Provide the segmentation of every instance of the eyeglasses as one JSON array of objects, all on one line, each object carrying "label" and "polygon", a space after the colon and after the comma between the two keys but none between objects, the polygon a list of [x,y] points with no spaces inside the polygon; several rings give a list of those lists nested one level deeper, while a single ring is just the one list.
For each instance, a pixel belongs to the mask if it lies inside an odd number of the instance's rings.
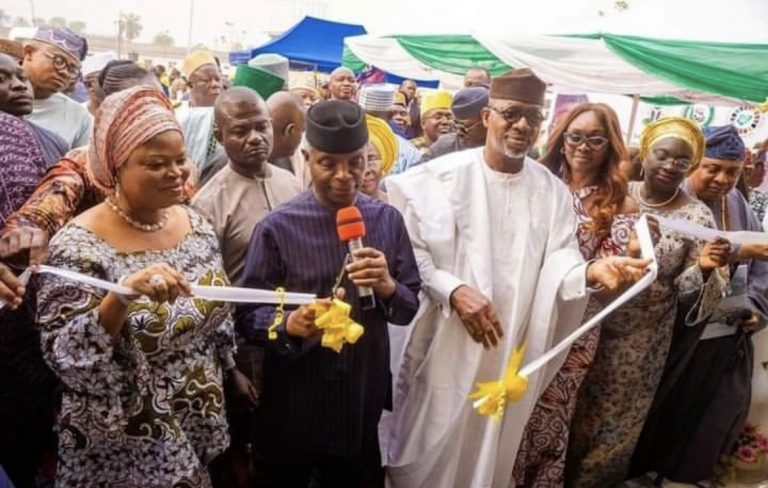
[{"label": "eyeglasses", "polygon": [[530,126],[539,126],[545,119],[544,115],[537,109],[524,110],[517,108],[510,108],[505,110],[501,110],[493,106],[489,106],[489,109],[500,115],[510,124],[514,124],[524,117]]},{"label": "eyeglasses", "polygon": [[482,124],[482,120],[475,121],[468,124],[466,120],[458,119],[454,121],[456,128],[459,133],[463,133],[465,134],[472,130],[476,127]]},{"label": "eyeglasses", "polygon": [[563,135],[566,143],[573,147],[577,147],[586,142],[589,147],[594,150],[599,150],[606,146],[610,139],[602,136],[590,136],[588,137],[578,133],[564,133]]},{"label": "eyeglasses", "polygon": [[49,58],[52,62],[53,67],[58,70],[66,70],[69,74],[73,75],[77,75],[80,71],[80,67],[75,63],[68,63],[66,59],[62,56],[57,54],[55,55],[47,52],[43,52],[44,55]]},{"label": "eyeglasses", "polygon": [[654,157],[659,163],[663,165],[672,164],[675,169],[680,172],[686,172],[690,169],[692,165],[692,161],[688,159],[684,158],[673,158],[669,156],[666,152],[654,152]]}]

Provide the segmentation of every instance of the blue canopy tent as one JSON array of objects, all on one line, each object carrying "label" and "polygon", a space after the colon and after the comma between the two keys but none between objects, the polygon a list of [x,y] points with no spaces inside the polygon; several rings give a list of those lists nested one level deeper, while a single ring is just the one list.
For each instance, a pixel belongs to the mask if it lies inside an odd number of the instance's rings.
[{"label": "blue canopy tent", "polygon": [[317,71],[329,73],[342,64],[345,37],[367,34],[365,28],[359,25],[340,23],[307,16],[279,37],[268,43],[251,50],[230,53],[229,60],[232,65],[244,64],[257,55],[264,53],[272,53],[279,54],[289,59],[292,64],[292,68],[305,69],[309,66],[314,67]]}]

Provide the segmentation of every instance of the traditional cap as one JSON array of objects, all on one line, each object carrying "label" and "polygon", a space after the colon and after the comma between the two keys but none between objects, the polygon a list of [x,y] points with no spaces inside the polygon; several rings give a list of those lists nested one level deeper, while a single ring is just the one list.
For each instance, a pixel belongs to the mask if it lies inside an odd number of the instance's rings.
[{"label": "traditional cap", "polygon": [[154,87],[137,86],[119,92],[107,97],[102,104],[97,114],[91,138],[88,157],[88,169],[97,185],[103,189],[110,190],[116,186],[118,169],[129,160],[131,154],[140,146],[159,134],[171,130],[182,132],[169,101],[161,91]]},{"label": "traditional cap", "polygon": [[196,70],[205,65],[211,64],[215,66],[217,65],[215,56],[210,52],[206,50],[195,50],[186,57],[183,63],[182,68],[183,73],[188,77],[192,75]]},{"label": "traditional cap", "polygon": [[88,44],[85,38],[66,28],[53,27],[48,25],[43,25],[38,28],[32,40],[52,45],[64,51],[78,61],[84,60],[88,51]]},{"label": "traditional cap", "polygon": [[394,94],[396,89],[393,85],[379,84],[373,85],[366,85],[362,87],[359,97],[358,103],[365,111],[386,111],[390,109],[394,102]]},{"label": "traditional cap", "polygon": [[277,54],[266,53],[268,54],[260,54],[248,61],[248,66],[262,70],[280,78],[285,82],[287,82],[289,78],[289,59]]},{"label": "traditional cap", "polygon": [[661,140],[669,138],[674,138],[686,142],[693,151],[692,165],[692,169],[698,166],[704,152],[705,142],[704,136],[699,126],[688,118],[680,117],[666,117],[649,123],[645,126],[641,135],[639,156],[641,160],[645,160],[652,147]]},{"label": "traditional cap", "polygon": [[423,96],[420,113],[423,116],[431,110],[439,109],[448,110],[450,111],[453,97],[449,92],[442,90],[439,90],[427,93]]},{"label": "traditional cap", "polygon": [[490,98],[519,101],[520,102],[543,105],[546,89],[546,83],[537,77],[533,71],[528,68],[520,68],[491,79]]},{"label": "traditional cap", "polygon": [[399,90],[395,92],[394,97],[393,104],[398,105],[407,106],[406,95]]},{"label": "traditional cap", "polygon": [[368,131],[364,112],[357,104],[344,100],[331,100],[317,103],[308,109],[306,115],[306,139],[311,146],[321,151],[329,153],[349,153],[363,148],[368,143]]},{"label": "traditional cap", "polygon": [[478,116],[483,108],[488,106],[489,100],[489,89],[485,86],[479,85],[462,89],[457,92],[454,97],[451,109],[456,119],[470,119]]},{"label": "traditional cap", "polygon": [[0,52],[8,55],[19,60],[23,59],[24,55],[24,51],[23,44],[19,42],[9,39],[0,38]]},{"label": "traditional cap", "polygon": [[253,89],[265,100],[275,93],[282,90],[285,85],[285,81],[281,78],[273,74],[263,70],[251,67],[247,65],[238,65],[236,73],[233,82],[233,86],[244,86]]},{"label": "traditional cap", "polygon": [[96,54],[86,58],[83,62],[81,72],[83,76],[87,76],[91,74],[101,72],[109,62],[118,59],[114,52],[106,52],[102,53]]},{"label": "traditional cap", "polygon": [[737,129],[730,124],[725,126],[709,127],[703,128],[703,133],[706,140],[706,145],[705,156],[711,158],[738,161],[743,160],[745,155],[745,145],[739,134]]},{"label": "traditional cap", "polygon": [[381,159],[381,169],[382,175],[386,175],[393,169],[398,152],[398,147],[395,135],[388,123],[381,119],[370,115],[366,115],[366,121],[370,143],[375,146]]}]

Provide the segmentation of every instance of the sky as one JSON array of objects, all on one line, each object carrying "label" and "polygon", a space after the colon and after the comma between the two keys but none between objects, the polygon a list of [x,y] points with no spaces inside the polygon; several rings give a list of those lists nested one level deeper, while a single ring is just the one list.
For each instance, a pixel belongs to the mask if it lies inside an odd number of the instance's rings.
[{"label": "sky", "polygon": [[614,0],[286,0],[36,0],[3,0],[0,8],[13,16],[29,17],[33,7],[36,16],[48,19],[55,16],[87,22],[87,33],[112,34],[116,33],[115,21],[121,11],[139,14],[144,28],[140,40],[151,41],[155,34],[166,31],[182,46],[187,45],[190,20],[190,6],[193,5],[191,45],[202,43],[211,47],[221,35],[257,46],[267,39],[265,32],[281,32],[307,14],[363,25],[373,34],[424,33],[468,33],[481,30],[501,35],[592,32],[599,31],[657,37],[768,43],[768,0],[627,0],[630,9],[619,13],[614,7]]}]

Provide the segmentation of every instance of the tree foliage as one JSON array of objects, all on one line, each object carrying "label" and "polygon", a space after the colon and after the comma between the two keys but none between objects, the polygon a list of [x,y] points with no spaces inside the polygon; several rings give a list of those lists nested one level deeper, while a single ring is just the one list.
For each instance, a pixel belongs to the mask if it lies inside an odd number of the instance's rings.
[{"label": "tree foliage", "polygon": [[163,31],[156,34],[153,39],[153,44],[163,47],[173,47],[175,44],[175,40],[167,31]]}]

